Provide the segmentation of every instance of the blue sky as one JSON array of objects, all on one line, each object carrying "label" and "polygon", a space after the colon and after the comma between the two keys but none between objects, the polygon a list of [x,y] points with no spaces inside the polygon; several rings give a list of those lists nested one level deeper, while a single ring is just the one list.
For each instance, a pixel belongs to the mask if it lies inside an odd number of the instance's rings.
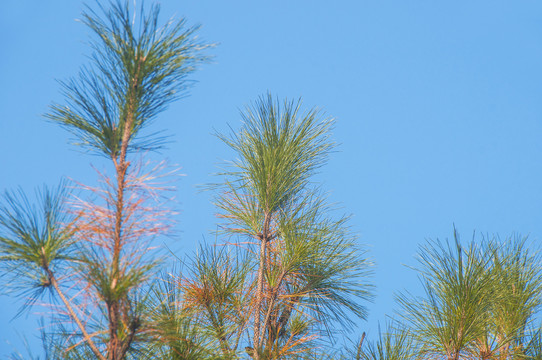
[{"label": "blue sky", "polygon": [[[416,274],[405,265],[413,265],[417,247],[427,239],[452,237],[453,223],[466,241],[474,234],[525,235],[539,244],[542,234],[542,4],[537,1],[449,1],[340,1],[169,1],[161,1],[163,20],[173,16],[187,18],[188,24],[201,24],[200,38],[217,46],[208,52],[214,59],[191,76],[196,82],[187,97],[175,103],[158,118],[153,128],[171,133],[173,142],[158,155],[182,167],[183,176],[178,183],[178,236],[172,248],[180,255],[190,251],[216,227],[210,193],[201,193],[195,186],[212,181],[219,162],[233,156],[212,133],[240,127],[239,110],[267,91],[280,98],[302,98],[306,108],[317,106],[337,120],[333,137],[341,145],[317,178],[346,213],[353,214],[351,224],[377,266],[373,281],[377,287],[375,304],[368,304],[370,316],[359,328],[372,334],[394,309],[393,293],[402,290],[420,291]],[[63,176],[88,184],[97,181],[90,164],[101,170],[106,163],[100,158],[79,152],[68,143],[70,134],[41,117],[52,101],[62,102],[57,81],[75,75],[89,53],[87,29],[76,20],[84,6],[78,1],[29,1],[4,0],[0,8],[0,75],[0,190],[19,187],[29,192],[41,184],[56,185]],[[25,334],[34,345],[38,318],[32,314],[10,321],[20,303],[9,297],[0,295],[0,358],[21,345],[20,335]],[[30,313],[43,312],[43,308],[35,308]]]}]

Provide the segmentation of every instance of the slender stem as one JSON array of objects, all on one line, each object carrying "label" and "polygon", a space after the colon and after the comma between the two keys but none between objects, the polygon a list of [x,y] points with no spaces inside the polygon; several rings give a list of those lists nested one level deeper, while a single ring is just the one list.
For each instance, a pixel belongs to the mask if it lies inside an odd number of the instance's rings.
[{"label": "slender stem", "polygon": [[[273,311],[274,304],[278,295],[279,290],[283,280],[286,273],[283,271],[279,277],[279,279],[273,291],[273,293],[269,302],[268,306],[268,310],[266,316],[264,320],[264,329],[268,328],[270,324],[272,309]],[[270,338],[273,336],[273,341],[274,339],[274,335],[270,334]]]},{"label": "slender stem", "polygon": [[258,234],[258,238],[260,239],[260,259],[257,282],[255,311],[254,328],[253,340],[254,354],[255,359],[259,360],[261,334],[260,317],[263,299],[263,295],[264,279],[268,241],[272,238],[269,230],[271,221],[271,213],[265,212],[264,221],[262,234]]},{"label": "slender stem", "polygon": [[[139,72],[142,60],[137,57],[138,67],[128,91],[127,106],[120,150],[118,157],[113,156],[112,159],[115,166],[117,178],[117,191],[115,219],[115,225],[113,237],[112,277],[111,286],[112,291],[121,278],[120,270],[120,255],[122,247],[122,237],[124,206],[124,195],[126,187],[126,175],[129,164],[126,159],[130,139],[135,118],[135,113],[139,80]],[[119,339],[118,331],[121,314],[120,298],[112,301],[108,304],[109,326],[110,340],[108,357],[112,360],[122,359],[123,355],[126,351],[134,337],[132,333],[124,342]]]},{"label": "slender stem", "polygon": [[75,322],[81,331],[85,340],[86,341],[97,358],[101,360],[107,360],[101,353],[92,340],[91,336],[89,335],[84,326],[73,309],[70,303],[61,290],[55,277],[51,270],[47,267],[43,269],[46,271],[49,280],[59,295],[62,301],[66,307],[71,317]]},{"label": "slender stem", "polygon": [[459,360],[460,351],[459,353],[459,351],[455,351],[452,355],[448,355],[448,360]]},{"label": "slender stem", "polygon": [[363,332],[361,338],[359,342],[357,351],[356,360],[361,360],[362,352],[362,347],[364,340],[366,336],[366,334],[367,333]]},{"label": "slender stem", "polygon": [[129,347],[133,340],[135,336],[137,328],[133,327],[135,328],[131,328],[130,331],[128,338],[122,343],[121,348],[119,354],[119,359],[123,359],[129,348]]},{"label": "slender stem", "polygon": [[256,360],[259,360],[260,334],[260,317],[261,307],[263,295],[263,280],[265,269],[265,262],[267,243],[266,245],[266,240],[262,238],[260,244],[260,262],[258,272],[257,284],[256,295],[256,304],[254,324],[253,344],[254,350],[254,356]]},{"label": "slender stem", "polygon": [[[130,120],[128,120],[125,125],[122,144],[121,145],[121,152],[118,161],[114,157],[113,160],[117,174],[116,210],[115,215],[115,225],[113,237],[113,253],[111,266],[112,270],[111,291],[114,291],[116,285],[120,279],[120,256],[122,245],[123,211],[124,211],[124,195],[126,184],[126,173],[128,166],[126,162],[127,138],[127,130]],[[120,319],[120,299],[109,300],[107,305],[109,322],[109,334],[110,334],[108,358],[112,360],[120,359],[121,348],[123,347],[118,338],[118,330]]]},{"label": "slender stem", "polygon": [[292,312],[295,306],[299,301],[300,300],[300,296],[293,296],[289,304],[286,304],[286,309],[284,309],[277,323],[277,329],[281,329],[280,330],[278,335],[281,336],[280,332],[283,332],[285,327],[288,322]]}]

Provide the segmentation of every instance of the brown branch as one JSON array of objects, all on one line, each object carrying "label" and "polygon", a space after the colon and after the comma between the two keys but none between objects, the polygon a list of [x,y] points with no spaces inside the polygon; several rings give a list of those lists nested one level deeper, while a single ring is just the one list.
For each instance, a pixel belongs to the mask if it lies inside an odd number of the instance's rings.
[{"label": "brown branch", "polygon": [[362,351],[362,347],[364,340],[366,336],[366,334],[367,333],[363,332],[361,338],[359,342],[357,351],[356,360],[361,360]]},{"label": "brown branch", "polygon": [[[115,202],[115,227],[113,237],[113,242],[112,273],[111,290],[113,291],[120,278],[120,255],[122,247],[122,236],[124,209],[125,208],[124,195],[126,188],[126,173],[130,163],[126,161],[129,142],[132,135],[132,130],[135,118],[135,112],[139,79],[139,74],[141,65],[144,60],[137,57],[138,66],[128,91],[126,118],[124,125],[121,143],[120,153],[117,158],[115,153],[112,158],[117,175],[117,198]],[[122,359],[125,345],[119,338],[118,334],[118,330],[120,319],[120,300],[112,300],[108,305],[109,325],[110,340],[109,343],[109,352],[108,357],[112,360]],[[131,333],[129,337],[134,338]]]},{"label": "brown branch", "polygon": [[254,325],[253,344],[255,359],[259,360],[260,333],[260,315],[262,302],[263,292],[263,288],[265,265],[265,258],[267,243],[263,240],[261,240],[260,247],[260,262],[258,272],[257,284],[256,295],[255,314]]},{"label": "brown branch", "polygon": [[140,323],[139,318],[135,318],[131,321],[129,329],[130,331],[128,337],[122,342],[120,351],[119,358],[122,359],[124,358],[127,352],[135,337],[137,331],[140,325]]},{"label": "brown branch", "polygon": [[292,301],[291,299],[290,304],[286,304],[286,309],[284,309],[282,313],[277,322],[277,324],[276,328],[281,330],[279,330],[278,338],[284,334],[288,321],[295,306],[299,301],[302,298],[298,295],[294,295],[296,296],[292,296]]},{"label": "brown branch", "polygon": [[263,230],[262,233],[256,236],[260,241],[260,262],[258,272],[256,296],[253,342],[254,354],[255,359],[259,360],[261,333],[260,318],[263,296],[263,291],[265,267],[267,246],[268,241],[270,237],[269,228],[271,220],[271,216],[269,213],[265,213]]},{"label": "brown branch", "polygon": [[70,316],[77,325],[81,331],[85,340],[86,341],[97,358],[101,360],[107,360],[101,353],[92,340],[91,336],[89,335],[84,326],[73,309],[70,303],[61,290],[55,277],[51,270],[46,266],[44,266],[44,270],[46,271],[49,281],[53,286],[55,290],[59,295],[62,301],[66,307],[70,315]]},{"label": "brown branch", "polygon": [[275,302],[278,295],[278,291],[286,273],[283,271],[279,277],[278,283],[276,285],[274,291],[273,289],[273,294],[271,298],[268,306],[268,310],[264,321],[264,329],[268,328],[274,303]]}]

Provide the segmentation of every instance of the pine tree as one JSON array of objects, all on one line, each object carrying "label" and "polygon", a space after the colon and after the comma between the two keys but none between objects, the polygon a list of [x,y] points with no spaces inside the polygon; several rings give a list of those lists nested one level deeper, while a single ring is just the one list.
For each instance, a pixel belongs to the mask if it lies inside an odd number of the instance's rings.
[{"label": "pine tree", "polygon": [[183,95],[188,86],[187,77],[205,58],[202,51],[207,46],[196,41],[197,27],[187,28],[184,20],[174,20],[159,26],[159,7],[155,5],[138,10],[130,8],[129,2],[119,0],[106,7],[99,4],[96,11],[88,7],[81,20],[92,32],[90,64],[82,68],[78,76],[61,83],[66,104],[53,104],[46,117],[70,131],[75,137],[76,146],[105,158],[114,167],[113,175],[100,174],[100,185],[96,187],[81,186],[92,193],[87,201],[81,200],[66,204],[66,190],[43,191],[41,209],[32,207],[24,194],[6,193],[0,213],[0,260],[4,271],[20,290],[19,295],[26,297],[29,289],[34,289],[27,303],[31,304],[46,292],[59,300],[63,307],[55,312],[56,333],[63,334],[55,344],[69,350],[64,356],[71,358],[87,357],[114,360],[136,357],[141,344],[145,343],[149,325],[144,306],[153,275],[158,264],[148,252],[150,238],[167,231],[168,213],[157,200],[159,167],[146,168],[140,159],[141,152],[159,149],[163,144],[164,137],[144,131],[170,103]]},{"label": "pine tree", "polygon": [[334,146],[330,139],[331,121],[313,109],[301,114],[301,103],[289,101],[282,103],[268,95],[261,98],[242,113],[243,127],[232,135],[218,135],[235,153],[237,158],[226,166],[226,170],[219,175],[222,181],[209,187],[218,193],[215,202],[222,222],[218,235],[221,240],[214,244],[202,245],[197,254],[183,264],[184,272],[164,277],[161,288],[166,291],[158,292],[155,317],[160,323],[157,338],[168,340],[155,343],[154,354],[161,353],[164,359],[176,358],[261,359],[317,359],[333,355],[333,335],[344,334],[346,326],[366,317],[364,302],[371,299],[371,287],[368,278],[371,268],[363,250],[357,245],[356,238],[349,230],[346,217],[335,215],[322,192],[311,181],[311,177],[326,161],[328,153]]}]

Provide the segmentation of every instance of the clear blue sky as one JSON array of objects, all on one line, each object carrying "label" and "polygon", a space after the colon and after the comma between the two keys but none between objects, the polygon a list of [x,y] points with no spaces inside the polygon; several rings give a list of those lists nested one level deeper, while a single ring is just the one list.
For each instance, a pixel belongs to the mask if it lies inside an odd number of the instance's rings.
[{"label": "clear blue sky", "polygon": [[[413,265],[417,246],[427,238],[450,238],[454,223],[465,240],[471,238],[473,231],[505,237],[513,233],[527,234],[534,243],[542,240],[542,3],[538,1],[269,1],[170,1],[162,1],[162,17],[186,17],[189,24],[201,24],[201,39],[219,44],[209,52],[215,60],[192,75],[197,82],[188,97],[172,105],[154,124],[156,130],[165,129],[175,141],[160,155],[181,166],[185,176],[178,182],[179,216],[179,235],[174,247],[180,256],[191,249],[215,227],[214,209],[209,202],[211,194],[199,192],[195,185],[210,182],[220,160],[233,156],[211,133],[240,125],[239,109],[268,91],[281,98],[302,96],[307,107],[318,106],[337,119],[334,138],[341,145],[317,179],[331,192],[331,199],[342,204],[345,212],[354,214],[351,224],[377,265],[374,280],[378,290],[375,304],[369,304],[370,318],[359,327],[373,335],[379,322],[394,311],[393,293],[400,290],[420,291],[415,273],[403,265]],[[21,186],[27,192],[42,184],[56,185],[62,176],[91,184],[97,179],[89,164],[102,168],[104,160],[78,152],[68,144],[69,134],[41,118],[51,101],[62,102],[57,81],[75,75],[89,53],[87,28],[75,21],[84,6],[78,1],[3,0],[0,9],[0,190]],[[34,345],[38,318],[32,315],[10,321],[19,304],[10,298],[0,295],[0,358],[21,345],[19,335],[25,334]]]}]

